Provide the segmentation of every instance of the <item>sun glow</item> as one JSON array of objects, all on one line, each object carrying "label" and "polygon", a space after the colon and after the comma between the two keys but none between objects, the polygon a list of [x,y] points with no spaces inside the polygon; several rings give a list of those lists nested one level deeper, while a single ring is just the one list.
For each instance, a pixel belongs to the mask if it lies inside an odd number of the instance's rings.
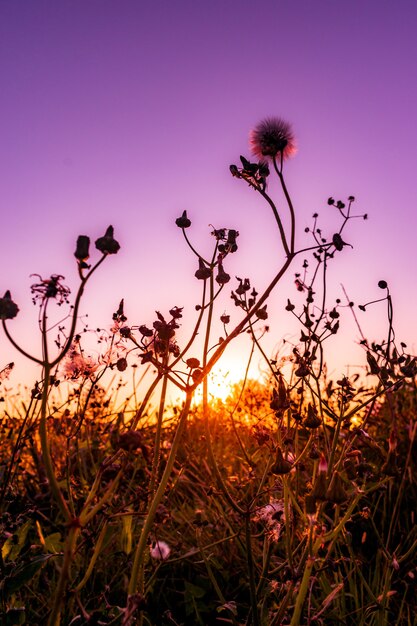
[{"label": "sun glow", "polygon": [[[225,401],[232,394],[234,385],[238,382],[238,378],[234,379],[231,375],[230,371],[225,372],[221,369],[217,369],[208,375],[208,398],[210,403],[216,400]],[[202,384],[196,389],[195,396],[195,400],[196,404],[201,404],[203,397],[203,386]]]}]

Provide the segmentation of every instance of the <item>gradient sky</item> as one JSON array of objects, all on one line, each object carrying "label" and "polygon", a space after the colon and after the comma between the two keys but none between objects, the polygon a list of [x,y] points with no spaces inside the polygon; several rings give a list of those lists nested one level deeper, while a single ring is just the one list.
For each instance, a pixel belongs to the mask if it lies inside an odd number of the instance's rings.
[{"label": "gradient sky", "polygon": [[[330,195],[343,199],[352,194],[357,197],[356,210],[370,214],[367,222],[357,220],[348,228],[345,239],[353,244],[332,264],[332,298],[341,295],[340,282],[357,304],[382,296],[376,281],[387,279],[393,296],[397,337],[416,349],[417,139],[416,4],[414,0],[301,1],[193,0],[111,0],[0,0],[0,66],[1,88],[0,149],[2,230],[0,290],[10,289],[21,310],[9,327],[27,347],[38,348],[36,316],[29,294],[30,274],[63,274],[71,287],[77,284],[73,254],[76,235],[87,234],[94,240],[112,223],[123,249],[107,261],[88,289],[83,312],[89,311],[91,326],[109,325],[113,311],[124,296],[130,324],[152,323],[155,308],[163,312],[174,305],[185,306],[184,328],[189,328],[200,288],[194,276],[195,262],[173,221],[186,208],[193,223],[190,236],[203,251],[210,250],[210,225],[238,228],[240,248],[225,268],[233,275],[250,277],[259,291],[268,283],[282,257],[272,217],[265,205],[244,183],[231,177],[228,168],[242,153],[248,155],[248,131],[264,116],[281,116],[292,122],[300,151],[286,166],[286,176],[297,210],[301,244],[312,214],[318,211],[324,231],[331,236],[334,214],[325,202]],[[283,306],[288,295],[296,300],[292,274],[269,304],[271,332],[265,347],[270,353],[283,336],[297,339]],[[358,335],[350,315],[345,315],[342,333],[328,349],[331,366],[340,370],[364,360],[353,344]],[[370,339],[383,339],[386,312],[383,307],[360,318]],[[11,380],[14,384],[23,379],[24,365],[0,336],[0,367],[15,358],[19,365]],[[243,372],[242,346],[229,350],[224,366],[238,379]],[[226,310],[239,319],[227,295],[218,315]]]}]

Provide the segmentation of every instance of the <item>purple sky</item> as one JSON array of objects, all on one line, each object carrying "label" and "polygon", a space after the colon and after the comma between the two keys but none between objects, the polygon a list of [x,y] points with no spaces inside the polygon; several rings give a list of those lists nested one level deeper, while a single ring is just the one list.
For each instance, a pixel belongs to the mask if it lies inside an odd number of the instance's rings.
[{"label": "purple sky", "polygon": [[[240,248],[225,268],[233,275],[250,276],[259,291],[267,284],[282,256],[269,210],[244,184],[230,177],[228,166],[248,151],[248,132],[262,117],[278,115],[292,122],[300,150],[286,167],[287,180],[297,208],[300,239],[314,212],[319,211],[323,230],[330,235],[335,216],[325,202],[330,194],[342,199],[353,193],[357,199],[356,211],[369,213],[369,222],[355,221],[345,235],[355,249],[345,249],[330,271],[336,298],[342,281],[352,299],[358,303],[382,296],[375,283],[382,278],[388,280],[394,300],[397,335],[415,349],[417,194],[415,167],[417,148],[416,3],[411,0],[338,1],[214,0],[209,1],[73,0],[3,0],[0,4],[0,65],[1,87],[0,147],[2,236],[0,290],[10,289],[22,312],[10,325],[26,346],[37,347],[36,318],[29,294],[29,273],[63,273],[69,286],[76,286],[76,269],[72,254],[78,233],[98,238],[111,223],[122,246],[120,254],[108,260],[90,286],[83,311],[89,311],[92,326],[106,324],[123,296],[130,323],[152,323],[155,308],[164,311],[175,305],[186,307],[185,326],[189,328],[199,296],[194,261],[173,221],[186,208],[194,224],[189,236],[207,252],[210,242],[208,223],[240,230]],[[294,333],[281,303],[295,292],[290,279],[270,303],[272,332],[266,345],[270,352],[284,335]],[[360,360],[350,343],[358,337],[350,316],[345,315],[344,337],[337,338],[331,357],[339,368]],[[371,338],[383,339],[384,309],[360,317]],[[0,337],[0,366],[17,357]],[[238,347],[230,352],[226,368],[242,362]],[[238,315],[226,295],[223,309]],[[22,371],[14,373],[12,383],[22,380]]]}]

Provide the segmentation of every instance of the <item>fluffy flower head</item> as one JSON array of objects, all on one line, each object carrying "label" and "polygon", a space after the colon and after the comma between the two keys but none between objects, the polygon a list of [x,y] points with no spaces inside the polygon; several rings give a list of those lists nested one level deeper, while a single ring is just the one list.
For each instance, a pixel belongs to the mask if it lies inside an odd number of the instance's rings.
[{"label": "fluffy flower head", "polygon": [[266,118],[260,122],[250,133],[250,147],[253,154],[260,160],[271,159],[281,154],[283,159],[293,156],[296,151],[296,145],[294,136],[291,125],[281,118]]}]

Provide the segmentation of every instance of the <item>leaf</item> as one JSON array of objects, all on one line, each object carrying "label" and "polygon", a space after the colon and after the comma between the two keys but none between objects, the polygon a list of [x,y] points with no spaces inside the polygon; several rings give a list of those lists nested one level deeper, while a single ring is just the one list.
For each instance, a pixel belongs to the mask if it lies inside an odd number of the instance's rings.
[{"label": "leaf", "polygon": [[61,539],[61,534],[58,532],[48,535],[45,539],[45,548],[48,553],[53,554],[58,554],[63,553],[64,545]]},{"label": "leaf", "polygon": [[202,598],[206,593],[206,591],[202,588],[186,581],[185,584],[185,593],[195,598]]},{"label": "leaf", "polygon": [[5,626],[20,626],[26,624],[26,620],[25,607],[14,607],[9,609],[6,613],[6,619]]},{"label": "leaf", "polygon": [[22,525],[13,535],[8,538],[2,547],[2,556],[4,560],[14,561],[20,553],[25,543],[28,532],[32,524],[33,523],[29,520]]},{"label": "leaf", "polygon": [[20,589],[32,579],[44,564],[47,560],[51,558],[51,555],[46,555],[42,554],[35,557],[29,562],[19,565],[12,569],[11,573],[3,579],[3,593],[6,598]]},{"label": "leaf", "polygon": [[121,548],[126,555],[130,554],[132,550],[132,523],[133,515],[123,515],[122,519]]}]

